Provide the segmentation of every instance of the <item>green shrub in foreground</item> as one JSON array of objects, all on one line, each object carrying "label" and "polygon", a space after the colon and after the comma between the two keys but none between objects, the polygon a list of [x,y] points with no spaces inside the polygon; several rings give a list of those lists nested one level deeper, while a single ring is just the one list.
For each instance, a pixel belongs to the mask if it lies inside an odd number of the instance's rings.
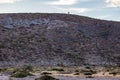
[{"label": "green shrub in foreground", "polygon": [[43,76],[39,77],[41,78],[37,78],[34,80],[60,80],[58,79],[57,79],[51,76],[45,75]]},{"label": "green shrub in foreground", "polygon": [[80,73],[79,72],[75,72],[74,75],[80,75]]},{"label": "green shrub in foreground", "polygon": [[7,68],[0,68],[0,72],[3,72],[7,70]]},{"label": "green shrub in foreground", "polygon": [[87,78],[95,78],[93,76],[89,75],[87,76],[85,77]]},{"label": "green shrub in foreground", "polygon": [[11,77],[21,78],[29,76],[34,76],[32,74],[26,71],[20,71],[18,72],[17,72],[11,75]]},{"label": "green shrub in foreground", "polygon": [[54,68],[51,70],[56,71],[64,71],[64,69],[60,68]]},{"label": "green shrub in foreground", "polygon": [[41,75],[49,75],[53,73],[47,72],[42,72]]},{"label": "green shrub in foreground", "polygon": [[117,72],[109,72],[109,74],[111,74],[115,76],[117,75]]}]

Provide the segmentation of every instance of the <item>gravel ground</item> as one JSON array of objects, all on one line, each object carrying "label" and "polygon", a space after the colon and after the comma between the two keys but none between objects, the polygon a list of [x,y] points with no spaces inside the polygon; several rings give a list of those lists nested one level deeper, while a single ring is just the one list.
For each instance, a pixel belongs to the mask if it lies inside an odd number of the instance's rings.
[{"label": "gravel ground", "polygon": [[[120,78],[85,78],[71,77],[55,77],[58,78],[60,80],[120,80]],[[30,77],[22,78],[13,78],[13,80],[35,80],[36,76],[28,76]],[[0,80],[9,80],[9,77],[7,76],[0,76]]]},{"label": "gravel ground", "polygon": [[57,77],[58,79],[63,80],[120,80],[120,78],[81,78],[69,77]]}]

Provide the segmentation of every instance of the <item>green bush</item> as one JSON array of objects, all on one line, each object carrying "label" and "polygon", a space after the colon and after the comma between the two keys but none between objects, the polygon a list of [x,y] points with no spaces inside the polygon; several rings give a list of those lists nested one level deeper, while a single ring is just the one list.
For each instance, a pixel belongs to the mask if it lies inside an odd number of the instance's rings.
[{"label": "green bush", "polygon": [[83,75],[90,75],[98,73],[97,72],[93,70],[89,69],[84,69],[86,70],[83,70],[80,72],[85,74]]},{"label": "green bush", "polygon": [[42,72],[41,75],[49,75],[53,73],[47,72]]},{"label": "green bush", "polygon": [[51,76],[45,75],[43,76],[39,77],[41,78],[37,78],[34,80],[60,80],[58,79],[57,79]]},{"label": "green bush", "polygon": [[92,75],[96,73],[96,71],[91,69],[91,68],[88,67],[86,68],[82,70],[81,69],[81,73],[83,73],[86,77],[87,78],[93,78],[93,76]]},{"label": "green bush", "polygon": [[84,67],[87,69],[92,69],[88,66]]},{"label": "green bush", "polygon": [[79,75],[80,73],[79,72],[75,72],[74,75]]},{"label": "green bush", "polygon": [[95,78],[93,76],[89,75],[87,76],[85,77],[87,78]]},{"label": "green bush", "polygon": [[116,74],[117,76],[117,72],[112,72],[108,73],[111,74],[115,76]]},{"label": "green bush", "polygon": [[84,75],[92,75],[92,73],[90,72],[84,72]]},{"label": "green bush", "polygon": [[10,76],[12,77],[21,78],[29,76],[34,76],[32,74],[26,71],[17,71],[19,72],[15,72],[15,73]]},{"label": "green bush", "polygon": [[13,70],[12,73],[13,74],[17,72],[21,71],[21,69],[17,68]]},{"label": "green bush", "polygon": [[79,72],[79,70],[75,70],[75,72]]},{"label": "green bush", "polygon": [[54,68],[51,70],[56,71],[64,71],[64,69],[60,68]]},{"label": "green bush", "polygon": [[7,68],[0,68],[0,72],[3,72],[7,70]]}]

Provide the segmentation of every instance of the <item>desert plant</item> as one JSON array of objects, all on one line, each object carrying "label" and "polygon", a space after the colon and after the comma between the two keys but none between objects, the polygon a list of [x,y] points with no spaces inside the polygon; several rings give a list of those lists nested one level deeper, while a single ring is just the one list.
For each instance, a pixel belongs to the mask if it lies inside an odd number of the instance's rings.
[{"label": "desert plant", "polygon": [[64,69],[60,68],[54,68],[51,70],[56,71],[64,71]]},{"label": "desert plant", "polygon": [[21,78],[29,76],[34,76],[32,74],[26,71],[17,71],[19,72],[15,72],[15,73],[10,76],[12,77]]},{"label": "desert plant", "polygon": [[111,72],[108,74],[112,74],[113,76],[117,75],[117,72]]},{"label": "desert plant", "polygon": [[58,79],[57,79],[51,76],[45,75],[43,76],[39,77],[41,78],[37,78],[34,80],[60,80]]},{"label": "desert plant", "polygon": [[79,72],[79,70],[75,70],[75,72]]},{"label": "desert plant", "polygon": [[47,72],[42,72],[41,75],[49,75],[53,73]]},{"label": "desert plant", "polygon": [[74,75],[79,75],[80,73],[79,72],[75,72]]},{"label": "desert plant", "polygon": [[79,70],[75,70],[74,73],[75,71],[74,75],[79,75],[80,74]]},{"label": "desert plant", "polygon": [[92,75],[92,73],[90,72],[84,72],[84,75]]},{"label": "desert plant", "polygon": [[89,75],[87,75],[86,78],[95,78],[93,76]]},{"label": "desert plant", "polygon": [[13,74],[19,71],[21,71],[21,69],[17,68],[13,69],[13,70],[11,74]]},{"label": "desert plant", "polygon": [[88,66],[84,67],[87,69],[92,69]]},{"label": "desert plant", "polygon": [[82,70],[81,73],[90,74],[95,74],[96,72],[96,71],[89,69],[91,70],[87,69],[86,70]]},{"label": "desert plant", "polygon": [[87,78],[93,78],[93,76],[92,75],[96,73],[96,71],[91,69],[90,67],[85,67],[85,69],[81,70],[81,74],[82,72],[86,77]]},{"label": "desert plant", "polygon": [[7,68],[0,68],[0,72],[3,72],[7,70]]}]

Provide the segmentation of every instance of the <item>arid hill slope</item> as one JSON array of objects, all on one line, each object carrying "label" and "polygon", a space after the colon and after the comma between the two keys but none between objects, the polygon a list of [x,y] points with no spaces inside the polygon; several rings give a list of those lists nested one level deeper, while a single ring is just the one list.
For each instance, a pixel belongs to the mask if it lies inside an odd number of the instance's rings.
[{"label": "arid hill slope", "polygon": [[56,14],[36,13],[20,13],[18,14],[0,14],[0,66],[21,66],[27,64],[31,64],[37,66],[43,66],[41,65],[48,66],[71,66],[90,65],[95,65],[99,66],[110,65],[120,65],[120,22],[108,21],[95,19],[76,15],[64,14]]}]

